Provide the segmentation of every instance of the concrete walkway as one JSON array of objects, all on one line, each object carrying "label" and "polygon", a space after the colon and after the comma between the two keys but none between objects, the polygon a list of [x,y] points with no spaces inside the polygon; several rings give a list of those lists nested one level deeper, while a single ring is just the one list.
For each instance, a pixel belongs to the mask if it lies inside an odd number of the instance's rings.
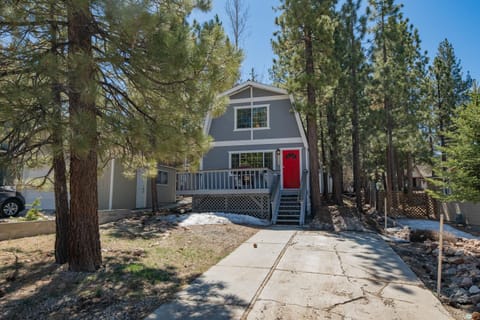
[{"label": "concrete walkway", "polygon": [[375,234],[347,232],[336,234],[324,232],[293,230],[262,230],[255,235],[179,293],[174,301],[163,305],[146,319],[325,319],[430,319],[441,320],[452,319],[439,302],[389,246]]}]

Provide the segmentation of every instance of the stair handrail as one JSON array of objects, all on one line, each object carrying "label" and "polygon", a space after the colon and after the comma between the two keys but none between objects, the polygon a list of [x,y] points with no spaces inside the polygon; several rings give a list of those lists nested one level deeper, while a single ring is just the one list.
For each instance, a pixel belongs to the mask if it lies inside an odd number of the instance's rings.
[{"label": "stair handrail", "polygon": [[300,211],[300,219],[299,224],[304,226],[306,209],[307,199],[306,200],[307,196],[308,174],[308,170],[305,169],[302,174],[301,181],[301,187],[298,194],[298,198],[297,199],[301,206]]},{"label": "stair handrail", "polygon": [[272,209],[272,224],[276,224],[278,216],[278,212],[280,203],[280,194],[281,196],[280,187],[280,182],[279,175],[275,174],[273,178],[272,189],[271,207]]}]

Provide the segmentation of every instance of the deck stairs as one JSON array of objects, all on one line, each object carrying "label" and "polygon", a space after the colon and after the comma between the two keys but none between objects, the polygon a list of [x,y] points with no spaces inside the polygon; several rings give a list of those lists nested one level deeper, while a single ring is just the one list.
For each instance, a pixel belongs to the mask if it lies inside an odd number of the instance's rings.
[{"label": "deck stairs", "polygon": [[301,209],[301,204],[298,200],[298,191],[294,192],[282,191],[280,201],[276,223],[279,224],[300,225]]}]

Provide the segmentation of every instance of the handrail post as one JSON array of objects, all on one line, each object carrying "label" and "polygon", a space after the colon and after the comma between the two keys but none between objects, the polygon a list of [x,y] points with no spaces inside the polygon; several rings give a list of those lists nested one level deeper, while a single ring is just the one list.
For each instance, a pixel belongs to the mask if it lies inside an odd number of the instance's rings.
[{"label": "handrail post", "polygon": [[306,202],[306,197],[308,178],[308,170],[304,169],[301,179],[301,184],[297,199],[301,206],[300,219],[299,223],[301,224],[299,225],[303,225],[305,220]]}]

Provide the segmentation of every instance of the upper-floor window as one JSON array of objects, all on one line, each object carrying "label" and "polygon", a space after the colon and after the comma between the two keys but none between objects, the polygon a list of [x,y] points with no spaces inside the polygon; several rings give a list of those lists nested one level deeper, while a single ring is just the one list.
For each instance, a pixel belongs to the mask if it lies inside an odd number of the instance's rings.
[{"label": "upper-floor window", "polygon": [[256,129],[269,129],[269,113],[268,115],[269,107],[264,105],[263,106],[245,107],[239,107],[235,108],[235,130]]}]

